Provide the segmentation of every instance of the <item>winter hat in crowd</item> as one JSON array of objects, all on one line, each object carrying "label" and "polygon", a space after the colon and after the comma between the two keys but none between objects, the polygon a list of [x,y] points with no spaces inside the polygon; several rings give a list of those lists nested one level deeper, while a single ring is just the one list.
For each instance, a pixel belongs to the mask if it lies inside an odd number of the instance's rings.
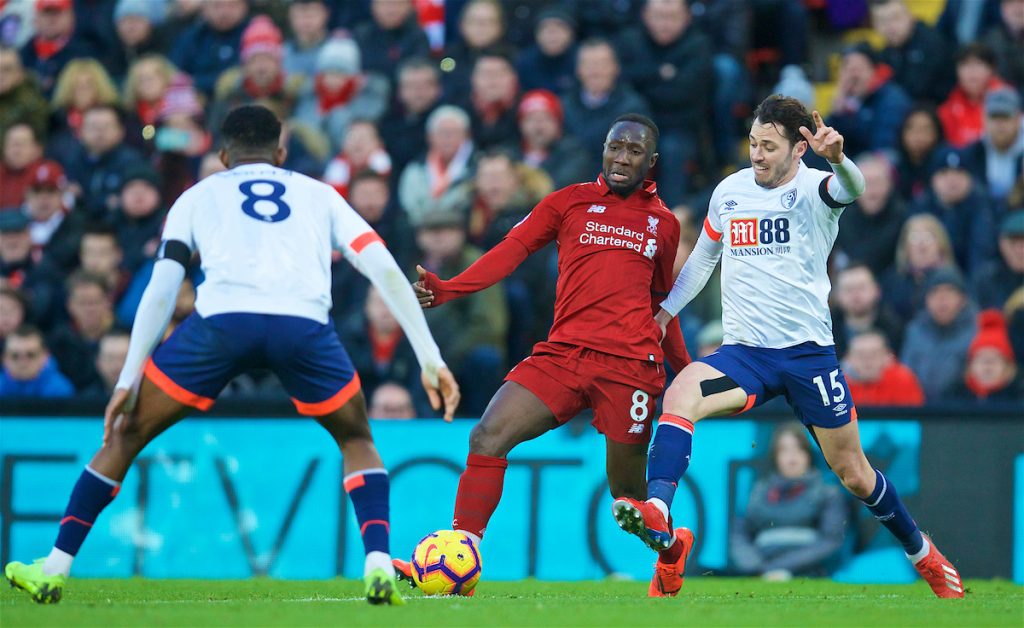
[{"label": "winter hat in crowd", "polygon": [[122,181],[122,191],[130,183],[134,181],[142,181],[159,191],[162,185],[162,179],[157,171],[147,164],[138,164],[129,167],[125,172]]},{"label": "winter hat in crowd", "polygon": [[527,92],[523,96],[517,111],[517,120],[521,120],[526,115],[538,111],[544,111],[549,113],[554,116],[561,126],[564,118],[563,109],[559,99],[555,94],[547,90],[541,89],[536,89]]},{"label": "winter hat in crowd", "polygon": [[980,313],[977,320],[978,326],[978,331],[968,348],[968,358],[972,359],[979,350],[987,348],[995,348],[1008,362],[1014,362],[1014,355],[1006,324],[1001,312],[997,309],[989,309]]},{"label": "winter hat in crowd", "polygon": [[36,0],[35,5],[35,12],[52,11],[69,11],[73,9],[73,0]]},{"label": "winter hat in crowd", "polygon": [[966,284],[964,279],[960,272],[954,268],[940,268],[933,271],[927,278],[924,285],[925,290],[925,294],[929,294],[935,289],[941,286],[947,285],[953,287],[962,293],[966,293]]},{"label": "winter hat in crowd", "polygon": [[58,190],[63,189],[66,184],[65,174],[63,168],[58,162],[46,159],[40,162],[33,168],[28,185],[28,189],[54,189]]},{"label": "winter hat in crowd", "polygon": [[140,16],[145,18],[154,24],[161,24],[166,16],[164,3],[158,2],[151,0],[119,0],[114,11],[114,20],[117,21],[125,17],[134,16]]},{"label": "winter hat in crowd", "polygon": [[270,54],[280,60],[283,56],[283,38],[281,32],[268,17],[261,15],[254,17],[242,34],[240,58],[244,62],[256,54]]},{"label": "winter hat in crowd", "polygon": [[192,117],[203,114],[203,109],[189,76],[180,72],[173,78],[169,87],[163,98],[158,115],[159,120],[163,120],[174,115],[186,115]]},{"label": "winter hat in crowd", "polygon": [[358,47],[353,40],[346,38],[333,38],[323,45],[317,57],[316,68],[318,73],[333,72],[352,75],[361,73],[361,55]]}]

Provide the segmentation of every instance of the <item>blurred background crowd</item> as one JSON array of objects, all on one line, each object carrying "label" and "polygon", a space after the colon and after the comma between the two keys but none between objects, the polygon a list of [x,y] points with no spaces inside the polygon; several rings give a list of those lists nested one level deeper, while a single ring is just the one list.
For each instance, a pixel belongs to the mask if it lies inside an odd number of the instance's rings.
[{"label": "blurred background crowd", "polygon": [[[844,213],[831,262],[835,340],[857,405],[982,404],[987,407],[1024,403],[1017,361],[1024,353],[1024,140],[1021,99],[1024,88],[1024,0],[68,0],[0,0],[0,342],[4,348],[0,397],[105,399],[119,375],[135,311],[150,272],[166,210],[185,188],[223,168],[216,155],[218,127],[231,107],[254,102],[270,106],[285,123],[286,167],[329,182],[381,234],[404,269],[419,264],[447,278],[465,269],[550,191],[598,176],[604,134],[612,120],[627,111],[649,114],[662,129],[656,178],[660,195],[683,224],[677,269],[695,243],[714,184],[746,163],[746,137],[754,105],[771,92],[797,97],[839,130],[868,181],[867,192]],[[550,245],[495,287],[427,312],[428,321],[465,393],[460,415],[479,416],[505,372],[546,336],[551,320],[558,253]],[[361,375],[373,417],[429,416],[411,347],[380,298],[339,256],[333,269],[334,324]],[[704,356],[723,340],[718,276],[680,317],[690,353]],[[285,397],[273,375],[258,372],[237,377],[222,396],[257,400]],[[182,287],[171,327],[193,311],[198,267]]]}]

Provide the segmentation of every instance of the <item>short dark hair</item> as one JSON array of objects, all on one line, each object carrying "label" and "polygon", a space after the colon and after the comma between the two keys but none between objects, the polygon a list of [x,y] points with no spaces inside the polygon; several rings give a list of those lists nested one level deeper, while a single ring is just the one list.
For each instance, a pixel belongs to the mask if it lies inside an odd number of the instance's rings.
[{"label": "short dark hair", "polygon": [[27,296],[21,291],[15,288],[8,286],[0,286],[0,296],[8,297],[18,303],[22,310],[23,314],[23,320],[28,318],[30,314],[30,302]]},{"label": "short dark hair", "polygon": [[32,324],[28,323],[23,323],[16,328],[10,335],[12,337],[27,338],[38,337],[44,348],[47,346],[44,335],[39,328]]},{"label": "short dark hair", "polygon": [[359,183],[370,180],[377,181],[386,186],[389,184],[389,177],[369,168],[365,168],[358,170],[352,177],[347,187],[351,192]]},{"label": "short dark hair", "polygon": [[114,116],[118,124],[123,128],[125,125],[125,114],[118,106],[108,103],[97,103],[87,107],[82,114],[83,118],[89,114],[96,111],[104,111],[111,112]]},{"label": "short dark hair", "polygon": [[648,117],[637,113],[626,113],[615,119],[609,129],[617,124],[621,122],[631,122],[639,124],[648,128],[651,133],[655,148],[660,138],[660,132],[655,122]]},{"label": "short dark hair", "polygon": [[117,243],[117,232],[112,225],[102,222],[93,222],[86,225],[82,233],[83,238],[88,235],[91,236],[105,236],[113,238]]},{"label": "short dark hair", "polygon": [[759,104],[754,113],[754,119],[761,124],[771,124],[785,137],[790,140],[792,147],[804,139],[799,130],[801,126],[805,127],[813,134],[816,130],[811,114],[803,104],[797,99],[779,94],[775,94],[766,98]]},{"label": "short dark hair", "polygon": [[273,151],[278,147],[281,133],[281,123],[270,109],[261,105],[242,105],[231,110],[225,119],[221,127],[221,134],[224,147],[230,152],[250,153],[254,152]]},{"label": "short dark hair", "polygon": [[440,80],[440,70],[437,64],[426,57],[419,56],[409,58],[398,64],[396,75],[400,77],[405,71],[425,70],[429,70],[436,79]]},{"label": "short dark hair", "polygon": [[67,296],[70,298],[75,289],[81,286],[92,285],[99,287],[107,298],[109,299],[111,292],[103,277],[91,272],[80,269],[73,272],[68,278],[66,282],[66,288]]},{"label": "short dark hair", "polygon": [[996,56],[992,48],[985,44],[980,42],[971,42],[961,47],[957,52],[955,62],[958,65],[970,59],[976,59],[987,65],[991,68],[995,68],[996,64]]}]

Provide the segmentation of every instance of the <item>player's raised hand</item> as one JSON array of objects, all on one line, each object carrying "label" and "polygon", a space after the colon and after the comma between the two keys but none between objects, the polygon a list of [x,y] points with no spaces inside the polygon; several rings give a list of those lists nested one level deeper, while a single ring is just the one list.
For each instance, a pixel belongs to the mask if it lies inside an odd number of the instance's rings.
[{"label": "player's raised hand", "polygon": [[812,114],[816,130],[813,135],[806,126],[801,126],[799,130],[808,143],[813,152],[832,163],[838,163],[842,161],[844,140],[843,136],[833,128],[825,125],[819,112],[815,110]]},{"label": "player's raised hand", "polygon": [[435,410],[440,410],[443,404],[444,412],[444,419],[447,423],[452,421],[461,397],[460,389],[454,377],[447,367],[438,368],[434,378],[425,369],[421,377],[424,388],[427,393],[431,407]]},{"label": "player's raised hand", "polygon": [[106,445],[115,429],[119,430],[123,430],[129,414],[134,408],[135,396],[130,389],[118,388],[114,391],[106,408],[104,416],[104,427],[103,444]]},{"label": "player's raised hand", "polygon": [[434,293],[427,286],[429,281],[428,272],[421,265],[417,265],[416,268],[418,275],[418,281],[412,284],[415,293],[422,308],[426,309],[433,307],[434,297]]}]

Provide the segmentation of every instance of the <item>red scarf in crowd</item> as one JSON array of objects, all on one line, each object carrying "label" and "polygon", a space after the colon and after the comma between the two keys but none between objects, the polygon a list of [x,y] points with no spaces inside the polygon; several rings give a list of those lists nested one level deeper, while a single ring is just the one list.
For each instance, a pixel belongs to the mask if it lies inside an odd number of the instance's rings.
[{"label": "red scarf in crowd", "polygon": [[318,75],[315,79],[315,89],[318,99],[320,113],[325,113],[336,107],[346,105],[356,96],[363,86],[364,81],[361,76],[355,76],[346,80],[340,88],[332,90],[326,86],[322,76]]},{"label": "red scarf in crowd", "polygon": [[54,40],[45,40],[40,37],[36,37],[33,41],[34,50],[39,59],[45,61],[57,54],[66,46],[71,37],[65,37]]},{"label": "red scarf in crowd", "polygon": [[136,112],[140,120],[143,125],[151,125],[156,124],[161,106],[163,101],[162,100],[152,103],[140,100],[136,106]]},{"label": "red scarf in crowd", "polygon": [[519,89],[515,89],[510,96],[502,100],[486,102],[482,101],[476,94],[473,94],[472,99],[473,108],[485,124],[492,125],[496,123],[501,117],[504,114],[515,106],[516,94]]},{"label": "red scarf in crowd", "polygon": [[257,85],[250,79],[246,77],[243,82],[243,88],[247,95],[254,99],[265,98],[275,96],[283,90],[285,78],[283,72],[279,72],[273,82],[268,86],[264,88]]}]

